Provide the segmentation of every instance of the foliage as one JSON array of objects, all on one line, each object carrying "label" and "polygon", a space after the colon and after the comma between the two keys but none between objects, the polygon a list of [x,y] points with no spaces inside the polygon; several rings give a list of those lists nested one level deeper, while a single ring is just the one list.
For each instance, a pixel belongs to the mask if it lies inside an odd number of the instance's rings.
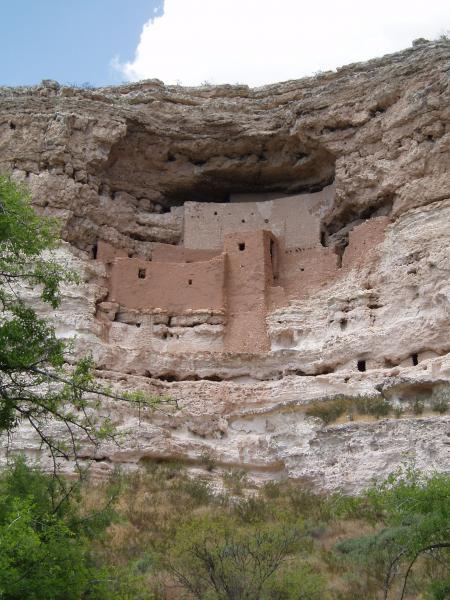
[{"label": "foliage", "polygon": [[[232,491],[213,494],[214,484],[192,479],[180,464],[147,461],[145,470],[121,478],[122,485],[117,507],[121,519],[111,525],[106,537],[94,543],[96,560],[109,572],[117,574],[108,590],[132,598],[152,598],[156,600],[203,598],[207,600],[232,597],[236,600],[254,598],[254,590],[261,584],[259,600],[353,600],[357,599],[380,600],[387,588],[389,600],[400,598],[407,567],[415,557],[415,550],[446,541],[449,527],[450,483],[448,476],[424,476],[412,470],[396,473],[385,482],[358,496],[315,493],[301,482],[287,481],[267,484],[259,491],[248,479],[240,481],[240,496]],[[411,568],[407,585],[408,599],[444,599],[448,593],[448,556],[444,547],[421,553]],[[264,579],[271,558],[281,558],[272,574]],[[94,495],[94,504],[99,504],[98,489],[94,487],[87,492]],[[386,582],[391,563],[395,565],[387,587]]]},{"label": "foliage", "polygon": [[394,473],[384,482],[368,491],[365,498],[366,503],[364,513],[365,518],[374,521],[382,521],[384,526],[374,534],[348,541],[338,545],[338,550],[350,556],[351,560],[361,565],[365,564],[368,572],[383,586],[386,599],[393,586],[398,585],[398,598],[404,598],[408,584],[411,580],[414,566],[419,559],[427,559],[429,576],[424,579],[434,583],[428,590],[441,590],[448,586],[448,574],[450,567],[450,476],[442,474],[425,475],[412,468],[407,468]]},{"label": "foliage", "polygon": [[[39,289],[41,301],[56,309],[60,303],[60,288],[63,283],[75,283],[79,276],[55,259],[55,250],[58,240],[58,228],[56,220],[39,216],[33,210],[29,193],[6,176],[0,176],[0,432],[9,432],[24,420],[36,431],[42,442],[51,452],[55,465],[58,457],[76,456],[80,439],[96,444],[106,438],[113,437],[114,430],[108,417],[99,417],[98,409],[101,398],[121,399],[154,407],[160,400],[138,392],[118,396],[95,382],[93,360],[86,356],[71,369],[67,364],[69,345],[58,337],[52,324],[39,316],[24,300],[26,290],[31,287]],[[50,417],[64,424],[69,442],[65,443],[50,437],[46,426]]]},{"label": "foliage", "polygon": [[102,590],[105,571],[93,566],[89,549],[90,541],[94,536],[99,537],[111,520],[113,511],[108,507],[87,518],[80,510],[80,496],[61,484],[57,479],[43,475],[38,471],[27,466],[20,457],[0,477],[0,597],[9,600],[67,599],[72,600],[83,598],[88,591],[90,598],[108,598]]},{"label": "foliage", "polygon": [[388,401],[381,397],[360,396],[354,397],[338,396],[330,400],[312,402],[306,409],[306,415],[320,418],[326,424],[332,423],[344,414],[347,414],[352,421],[355,415],[371,415],[377,418],[388,415],[392,408]]},{"label": "foliage", "polygon": [[298,549],[300,538],[298,531],[277,526],[259,526],[251,533],[236,528],[235,523],[229,519],[214,519],[196,518],[179,528],[174,545],[171,549],[168,560],[168,566],[182,586],[191,592],[196,599],[227,599],[258,600],[269,597],[269,587],[277,571],[290,553]]}]

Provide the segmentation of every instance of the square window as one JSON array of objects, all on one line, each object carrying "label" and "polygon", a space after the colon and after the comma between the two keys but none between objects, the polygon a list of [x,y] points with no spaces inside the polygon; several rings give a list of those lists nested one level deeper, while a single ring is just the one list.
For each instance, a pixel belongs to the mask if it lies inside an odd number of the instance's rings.
[{"label": "square window", "polygon": [[140,268],[138,271],[138,278],[143,279],[146,277],[146,269]]},{"label": "square window", "polygon": [[240,251],[244,251],[245,249],[245,243],[243,242],[239,243],[238,246]]}]

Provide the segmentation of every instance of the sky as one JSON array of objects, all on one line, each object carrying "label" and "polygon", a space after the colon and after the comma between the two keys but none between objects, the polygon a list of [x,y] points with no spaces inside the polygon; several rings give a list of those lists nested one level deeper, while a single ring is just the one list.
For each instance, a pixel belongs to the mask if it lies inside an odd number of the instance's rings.
[{"label": "sky", "polygon": [[120,83],[126,79],[123,73],[113,67],[114,61],[122,61],[133,58],[144,24],[162,12],[163,0],[0,0],[1,6],[0,33],[0,85],[23,85],[39,83],[43,79],[54,79],[61,83],[88,84],[96,86]]},{"label": "sky", "polygon": [[169,84],[198,85],[205,83],[244,83],[254,86],[301,77],[403,49],[418,37],[434,39],[450,31],[450,0],[378,0],[374,3],[366,0],[138,0],[4,0],[0,25],[0,85],[23,85],[37,83],[43,79],[55,79],[61,83],[98,86],[156,77]]}]

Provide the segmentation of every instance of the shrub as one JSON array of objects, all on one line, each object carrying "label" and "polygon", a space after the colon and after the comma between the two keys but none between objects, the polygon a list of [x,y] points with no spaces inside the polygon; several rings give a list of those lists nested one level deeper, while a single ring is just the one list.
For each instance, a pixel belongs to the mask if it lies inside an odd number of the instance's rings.
[{"label": "shrub", "polygon": [[233,599],[259,600],[263,598],[271,598],[267,594],[275,574],[285,561],[289,554],[299,549],[301,539],[297,529],[263,525],[249,531],[239,529],[233,521],[227,518],[213,519],[207,517],[194,519],[179,528],[174,543],[169,552],[167,567],[178,582],[196,598],[200,600],[209,599]]},{"label": "shrub", "polygon": [[247,479],[247,473],[243,470],[231,470],[223,473],[223,481],[226,488],[235,494],[238,495],[242,494],[244,485]]},{"label": "shrub", "polygon": [[346,412],[352,421],[354,413],[361,415],[371,415],[377,418],[388,415],[392,408],[388,401],[381,397],[358,396],[353,398],[339,397],[332,400],[324,401],[316,401],[309,405],[306,410],[306,415],[320,418],[326,425],[335,421]]},{"label": "shrub", "polygon": [[387,400],[381,397],[360,396],[355,399],[355,405],[358,413],[363,414],[375,416],[377,418],[388,415],[391,409],[391,406]]},{"label": "shrub", "polygon": [[416,398],[413,403],[412,408],[413,413],[416,415],[420,415],[423,413],[424,409],[424,403],[423,401]]},{"label": "shrub", "polygon": [[319,418],[326,424],[330,423],[337,420],[341,416],[351,407],[351,400],[344,398],[335,398],[337,399],[326,401],[315,401],[308,406],[306,410],[306,415]]}]

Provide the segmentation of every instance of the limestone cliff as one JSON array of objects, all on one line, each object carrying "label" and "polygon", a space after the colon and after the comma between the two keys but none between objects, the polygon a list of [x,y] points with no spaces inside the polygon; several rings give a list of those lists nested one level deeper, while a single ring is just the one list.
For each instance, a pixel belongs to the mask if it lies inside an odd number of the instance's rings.
[{"label": "limestone cliff", "polygon": [[[189,88],[166,86],[155,80],[96,90],[67,88],[49,80],[34,88],[0,88],[0,166],[30,185],[37,208],[62,220],[64,241],[60,253],[83,273],[83,285],[66,289],[63,305],[54,317],[60,336],[77,335],[77,352],[93,351],[101,377],[123,387],[147,389],[176,398],[181,410],[138,414],[125,406],[108,406],[119,426],[132,431],[124,448],[105,447],[96,458],[98,470],[119,462],[131,467],[150,457],[178,457],[201,469],[206,457],[224,468],[244,468],[256,477],[305,477],[321,488],[358,489],[412,457],[421,468],[450,469],[450,416],[430,410],[450,381],[450,227],[450,44],[446,41],[418,43],[403,52],[307,78],[255,89],[239,86]],[[198,248],[186,232],[187,217],[196,207],[190,203],[231,203],[251,197],[297,198],[299,207],[327,188],[334,191],[316,210],[306,233],[315,232],[310,245],[291,245],[283,238],[279,280],[274,273],[257,324],[248,312],[237,322],[239,331],[252,331],[263,325],[267,345],[227,344],[227,315],[217,300],[217,311],[154,311],[161,299],[147,312],[113,301],[107,261],[97,257],[100,242],[126,259],[137,259],[157,270],[163,247],[189,265],[188,251],[214,252],[210,236]],[[325,425],[305,412],[312,401],[326,402],[338,396],[385,399],[394,410],[380,419],[360,415]],[[33,454],[39,446],[30,432],[23,428],[13,442]],[[419,397],[423,413],[413,409]],[[220,262],[222,254],[207,259]]]}]

